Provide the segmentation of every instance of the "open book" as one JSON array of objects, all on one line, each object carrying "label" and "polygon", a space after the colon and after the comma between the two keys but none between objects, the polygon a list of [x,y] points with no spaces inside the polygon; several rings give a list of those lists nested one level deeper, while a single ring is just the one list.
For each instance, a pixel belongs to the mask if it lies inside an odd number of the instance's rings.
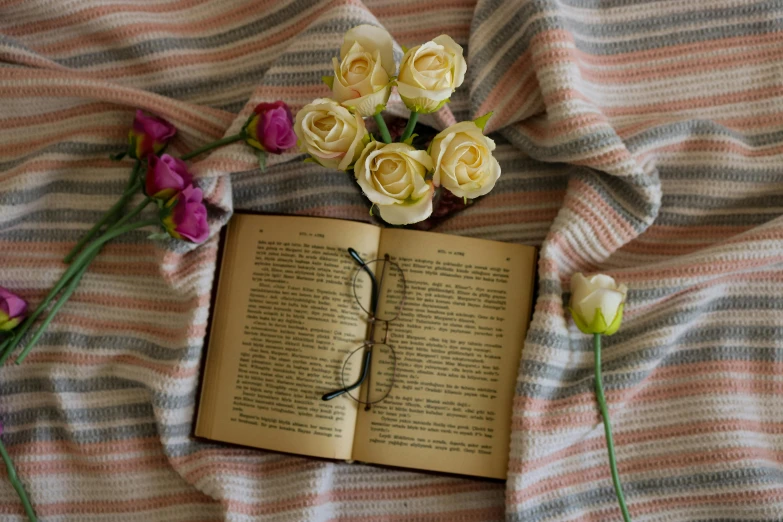
[{"label": "open book", "polygon": [[[506,479],[512,403],[522,347],[531,312],[536,260],[534,247],[402,229],[382,229],[372,225],[336,219],[235,214],[227,226],[195,434],[213,440],[304,455],[502,479]],[[387,256],[405,274],[405,299],[398,316],[385,330],[374,328],[377,341],[387,333],[396,361],[392,378],[378,346],[365,382],[351,394],[357,398],[369,397],[367,386],[388,386],[387,395],[368,409],[345,394],[326,402],[322,396],[359,378],[362,364],[345,365],[350,354],[362,346],[369,332],[370,285],[353,284],[359,265],[347,252],[351,247],[366,261]],[[390,292],[377,296],[378,317],[401,304]]]}]

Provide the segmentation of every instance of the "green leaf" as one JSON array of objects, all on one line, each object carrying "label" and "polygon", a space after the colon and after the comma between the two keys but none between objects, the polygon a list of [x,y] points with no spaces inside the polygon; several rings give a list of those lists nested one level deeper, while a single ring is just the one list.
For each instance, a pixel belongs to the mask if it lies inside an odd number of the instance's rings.
[{"label": "green leaf", "polygon": [[472,121],[483,131],[481,132],[483,132],[487,123],[492,116],[494,112],[490,112]]},{"label": "green leaf", "polygon": [[409,49],[409,48],[403,45],[401,45],[401,49],[402,49],[404,53],[407,53]]},{"label": "green leaf", "polygon": [[333,89],[334,77],[335,76],[322,76],[321,78],[324,84],[325,84],[331,89]]},{"label": "green leaf", "polygon": [[262,173],[266,171],[266,153],[262,151],[258,154],[259,167]]},{"label": "green leaf", "polygon": [[109,156],[110,159],[114,161],[119,161],[123,159],[127,154],[128,153],[124,151],[116,154],[110,155]]},{"label": "green leaf", "polygon": [[158,241],[170,239],[171,237],[168,233],[158,232],[160,233],[155,233],[151,234],[146,238],[153,241]]},{"label": "green leaf", "polygon": [[463,196],[463,204],[466,205],[468,204],[468,198],[465,196]]},{"label": "green leaf", "polygon": [[410,137],[403,141],[403,143],[410,145],[412,145],[414,138],[418,137],[418,134],[415,133],[410,136]]},{"label": "green leaf", "polygon": [[377,204],[373,203],[370,208],[369,213],[370,216],[374,216],[373,211],[373,210],[376,205]]}]

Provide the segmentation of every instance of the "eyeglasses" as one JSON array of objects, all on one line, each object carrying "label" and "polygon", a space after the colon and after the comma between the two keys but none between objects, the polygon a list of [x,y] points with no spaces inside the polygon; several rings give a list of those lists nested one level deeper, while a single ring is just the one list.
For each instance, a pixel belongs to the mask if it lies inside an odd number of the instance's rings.
[{"label": "eyeglasses", "polygon": [[[327,401],[346,394],[352,399],[365,406],[365,410],[369,411],[372,405],[383,401],[390,393],[394,383],[397,363],[397,357],[393,348],[389,343],[389,324],[400,317],[405,300],[406,288],[404,273],[397,263],[391,261],[388,254],[382,258],[365,262],[354,249],[349,248],[348,253],[359,266],[352,279],[354,297],[360,309],[368,315],[369,326],[367,336],[362,345],[350,352],[346,358],[341,371],[342,388],[323,394],[322,400]],[[364,306],[362,296],[366,297],[366,289],[369,284],[371,292],[369,309]],[[349,385],[354,369],[360,363],[360,373],[357,380]],[[361,398],[352,392],[366,382]],[[376,341],[375,337],[382,324],[383,330],[383,341]]]}]

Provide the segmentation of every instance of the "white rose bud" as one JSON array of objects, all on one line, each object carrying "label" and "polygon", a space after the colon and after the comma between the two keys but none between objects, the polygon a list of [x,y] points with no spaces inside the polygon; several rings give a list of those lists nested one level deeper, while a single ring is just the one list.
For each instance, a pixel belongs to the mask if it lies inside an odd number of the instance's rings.
[{"label": "white rose bud", "polygon": [[384,144],[373,140],[365,148],[356,163],[354,169],[356,180],[369,200],[377,205],[381,218],[389,224],[400,225],[415,223],[425,219],[431,215],[433,190],[432,184],[425,181],[425,176],[432,168],[432,161],[426,151],[417,150],[413,146],[402,143]]},{"label": "white rose bud", "polygon": [[362,152],[364,144],[369,138],[363,119],[357,114],[353,114],[333,100],[329,99],[317,99],[302,108],[296,115],[294,130],[298,138],[298,144],[301,151],[307,153],[320,164],[326,167],[345,171],[352,165]]},{"label": "white rose bud", "polygon": [[457,197],[474,198],[487,194],[494,186],[501,173],[500,165],[491,153],[495,148],[494,142],[483,134],[482,129],[472,121],[464,121],[456,124],[442,131],[433,139],[430,149],[430,154],[434,164],[433,182],[436,187],[442,186]]},{"label": "white rose bud", "polygon": [[463,54],[463,49],[447,35],[442,35],[429,42],[409,49],[405,54],[400,65],[399,75],[397,79],[397,90],[408,109],[421,113],[429,113],[437,110],[448,101],[452,93],[462,84],[467,67]]},{"label": "white rose bud", "polygon": [[369,25],[360,25],[349,30],[345,35],[338,62],[337,58],[333,58],[334,75],[331,84],[335,98],[343,105],[350,108],[364,117],[369,117],[375,114],[378,105],[386,106],[391,90],[391,80],[396,71],[392,47],[392,39],[389,33],[383,29]]},{"label": "white rose bud", "polygon": [[578,328],[583,332],[589,334],[600,334],[611,335],[619,329],[627,293],[626,285],[617,285],[614,279],[606,275],[600,274],[587,278],[580,273],[575,273],[571,279],[571,296],[570,311]]}]

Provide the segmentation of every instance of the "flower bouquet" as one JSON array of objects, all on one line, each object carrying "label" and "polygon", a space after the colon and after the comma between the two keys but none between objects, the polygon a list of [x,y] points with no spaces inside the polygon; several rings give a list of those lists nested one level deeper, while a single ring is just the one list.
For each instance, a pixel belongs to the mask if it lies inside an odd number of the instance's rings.
[{"label": "flower bouquet", "polygon": [[[333,58],[334,76],[323,77],[334,98],[320,98],[303,107],[296,115],[295,128],[298,147],[309,156],[307,160],[332,169],[353,172],[356,181],[372,204],[370,213],[376,208],[382,220],[391,225],[408,225],[421,222],[433,215],[433,201],[453,202],[454,198],[462,199],[464,204],[491,191],[501,173],[500,165],[492,154],[496,144],[482,133],[491,113],[474,120],[457,123],[434,136],[426,150],[419,150],[413,144],[418,116],[439,110],[463,81],[467,67],[461,47],[445,34],[405,51],[398,72],[393,53],[392,39],[388,32],[375,26],[361,25],[349,30],[345,35],[339,59]],[[409,121],[398,141],[394,143],[382,114],[395,85],[400,98],[411,112]],[[364,119],[374,117],[381,141],[367,131]],[[440,198],[436,191],[447,191],[451,196]]]},{"label": "flower bouquet", "polygon": [[[127,186],[118,200],[63,259],[67,266],[60,278],[40,304],[28,316],[27,303],[12,291],[0,287],[0,336],[0,364],[4,363],[14,352],[38,319],[56,299],[39,327],[26,342],[16,360],[17,365],[25,359],[58,312],[75,291],[89,266],[107,242],[134,230],[156,227],[159,231],[150,235],[151,240],[169,238],[197,244],[204,242],[210,234],[202,191],[196,185],[185,160],[224,145],[242,141],[259,151],[259,162],[264,168],[266,153],[278,154],[293,146],[296,140],[293,130],[293,117],[286,103],[280,101],[273,103],[260,103],[237,134],[211,143],[178,158],[163,152],[176,133],[175,127],[165,120],[138,111],[128,135],[128,149],[111,157],[118,161],[127,156],[134,160]],[[36,515],[10,457],[0,440],[0,456],[5,464],[11,482],[18,494],[29,520],[36,521]],[[136,196],[142,196],[141,202],[128,213],[124,208]],[[144,213],[151,204],[155,211]]]}]

